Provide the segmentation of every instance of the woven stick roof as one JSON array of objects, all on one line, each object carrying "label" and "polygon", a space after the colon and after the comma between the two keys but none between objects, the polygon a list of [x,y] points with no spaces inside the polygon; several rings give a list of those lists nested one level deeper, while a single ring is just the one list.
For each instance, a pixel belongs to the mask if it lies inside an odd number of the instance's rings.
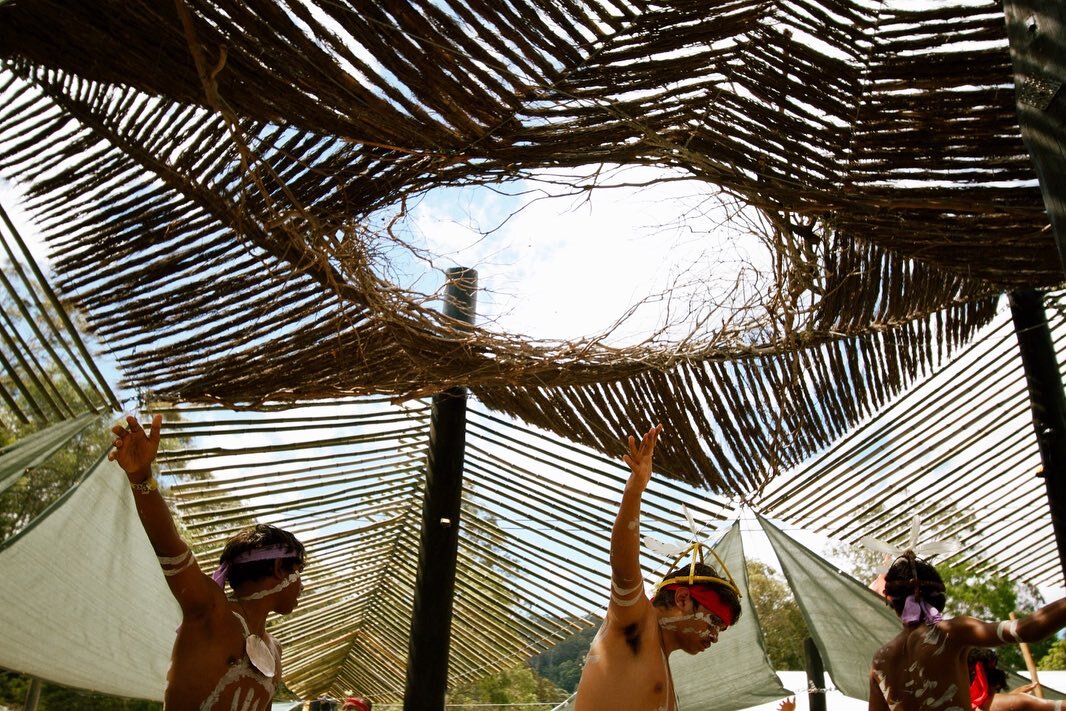
[{"label": "woven stick roof", "polygon": [[[84,8],[49,2],[0,4],[0,175],[21,182],[32,195],[27,206],[46,228],[65,296],[87,309],[94,332],[117,350],[131,384],[172,400],[241,404],[380,393],[403,399],[467,384],[489,405],[601,449],[634,419],[661,419],[682,438],[662,456],[671,477],[740,492],[820,448],[987,322],[994,295],[1013,284],[1048,285],[1062,280],[1038,189],[1019,137],[1002,13],[994,3],[946,2],[915,11],[859,2],[579,2],[514,5],[443,3],[183,2],[116,2]],[[385,281],[387,235],[369,228],[371,214],[444,185],[481,185],[603,163],[667,167],[727,192],[766,215],[765,239],[775,247],[777,292],[761,313],[720,319],[721,327],[680,343],[655,341],[638,348],[611,349],[599,341],[551,343],[481,329],[460,338],[432,304]],[[714,415],[689,414],[704,403]]]}]

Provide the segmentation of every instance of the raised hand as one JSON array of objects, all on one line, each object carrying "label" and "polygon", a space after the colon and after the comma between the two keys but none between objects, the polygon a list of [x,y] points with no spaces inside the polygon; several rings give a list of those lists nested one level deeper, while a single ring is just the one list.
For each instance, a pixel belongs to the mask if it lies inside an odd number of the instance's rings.
[{"label": "raised hand", "polygon": [[130,415],[126,416],[126,426],[116,425],[111,429],[116,438],[113,443],[114,448],[108,454],[108,459],[117,462],[126,473],[131,482],[136,483],[145,479],[150,473],[150,466],[157,453],[160,439],[160,428],[163,416],[157,414],[153,417],[149,434],[145,432],[136,418]]},{"label": "raised hand", "polygon": [[663,430],[662,424],[658,424],[645,433],[638,447],[634,436],[630,435],[628,439],[629,453],[623,456],[623,461],[631,468],[631,474],[627,487],[636,486],[643,490],[649,482],[652,471],[652,459],[658,436]]}]

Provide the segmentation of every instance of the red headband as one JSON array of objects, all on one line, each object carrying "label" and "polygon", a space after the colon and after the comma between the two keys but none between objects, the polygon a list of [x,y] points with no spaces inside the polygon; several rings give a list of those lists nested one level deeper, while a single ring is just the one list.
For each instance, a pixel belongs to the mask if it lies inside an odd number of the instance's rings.
[{"label": "red headband", "polygon": [[678,584],[672,584],[665,587],[666,590],[674,590],[680,587],[687,587],[692,598],[698,603],[721,619],[726,628],[733,624],[733,615],[732,608],[724,601],[716,590],[710,588],[697,586],[685,586]]}]

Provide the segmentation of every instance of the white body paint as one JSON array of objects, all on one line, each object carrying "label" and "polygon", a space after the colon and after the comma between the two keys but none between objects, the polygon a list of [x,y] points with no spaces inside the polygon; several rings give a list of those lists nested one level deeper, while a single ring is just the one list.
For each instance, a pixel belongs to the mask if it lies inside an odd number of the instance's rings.
[{"label": "white body paint", "polygon": [[281,591],[300,579],[300,572],[294,571],[277,585],[270,589],[259,591],[250,595],[237,598],[239,600],[253,600],[263,598]]},{"label": "white body paint", "polygon": [[[275,686],[272,678],[275,670],[272,665],[269,675],[258,672],[246,653],[239,661],[228,669],[225,675],[220,678],[212,692],[200,706],[200,711],[264,711],[269,708],[273,699]],[[257,654],[265,653],[273,665],[275,659],[266,642],[255,635],[251,635],[246,622],[242,616],[233,611],[234,616],[240,621],[244,632],[247,651],[249,644],[249,640],[253,639],[264,647]],[[228,692],[232,693],[227,707],[225,699]],[[252,681],[252,684],[242,688],[241,682]],[[266,664],[266,660],[262,658],[261,663]]]},{"label": "white body paint", "polygon": [[1010,621],[1001,621],[997,628],[997,637],[1004,642],[1016,643],[1019,641],[1017,633],[1018,620],[1012,620]]}]

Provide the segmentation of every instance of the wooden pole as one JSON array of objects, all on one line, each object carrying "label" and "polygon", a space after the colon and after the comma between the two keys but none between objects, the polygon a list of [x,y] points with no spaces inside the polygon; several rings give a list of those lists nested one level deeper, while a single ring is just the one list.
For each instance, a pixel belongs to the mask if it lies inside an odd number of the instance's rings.
[{"label": "wooden pole", "polygon": [[36,711],[41,693],[42,683],[40,679],[36,678],[32,678],[23,707],[24,711]]},{"label": "wooden pole", "polygon": [[808,695],[810,711],[826,711],[827,707],[826,695],[825,691],[826,687],[823,662],[812,637],[807,637],[804,641],[805,664],[808,682]]},{"label": "wooden pole", "polygon": [[[467,391],[465,387],[454,387],[433,397],[417,578],[415,587],[404,701],[404,711],[422,711],[443,710],[447,687],[449,647],[459,532],[465,441]],[[470,269],[456,268],[448,270],[449,283],[446,289],[444,313],[462,323],[474,323],[477,272]]]},{"label": "wooden pole", "polygon": [[[1039,698],[1045,698],[1039,680],[1036,666],[1034,661],[1028,644],[1024,642],[1019,642],[1018,645],[1021,652],[1031,679],[1034,684],[1033,690],[1033,694]],[[1015,613],[1011,612],[1009,616],[1012,621],[1017,619]]]},{"label": "wooden pole", "polygon": [[1062,88],[1066,79],[1066,4],[1058,0],[1004,0],[1005,19],[1015,82],[1016,106],[1023,140],[1032,160],[1058,248],[1060,259],[1066,265],[1066,91]]},{"label": "wooden pole", "polygon": [[1016,336],[1026,378],[1034,427],[1042,464],[1040,475],[1044,478],[1051,521],[1059,552],[1060,562],[1066,576],[1066,401],[1057,356],[1046,318],[1041,294],[1034,289],[1021,289],[1010,293],[1009,298]]}]

